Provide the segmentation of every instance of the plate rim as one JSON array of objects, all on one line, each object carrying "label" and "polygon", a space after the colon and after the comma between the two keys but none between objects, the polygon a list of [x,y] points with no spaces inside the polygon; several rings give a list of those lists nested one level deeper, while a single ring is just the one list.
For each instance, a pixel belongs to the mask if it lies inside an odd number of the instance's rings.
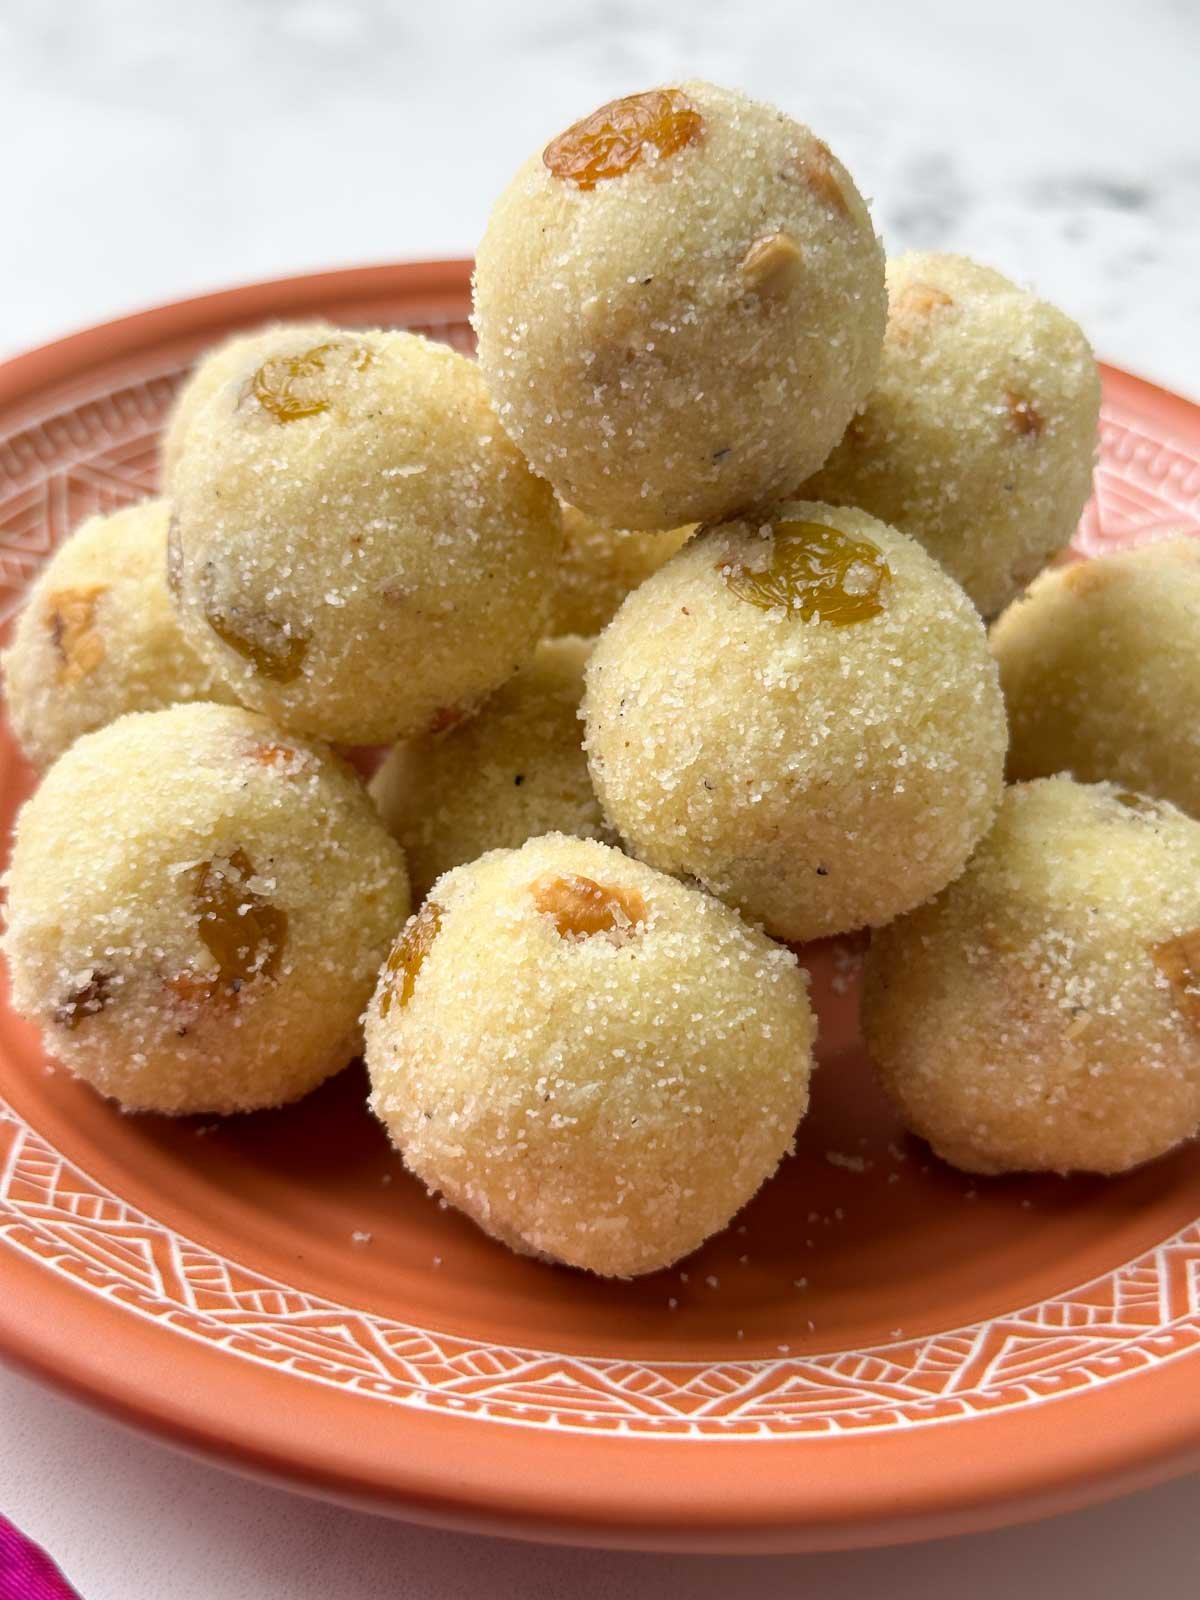
[{"label": "plate rim", "polygon": [[[1044,1449],[1035,1467],[1022,1450],[976,1449],[979,1433],[947,1457],[971,1457],[971,1474],[948,1460],[943,1471],[898,1477],[889,1459],[924,1426],[903,1433],[707,1441],[727,1452],[768,1447],[797,1478],[869,1444],[878,1465],[853,1469],[860,1495],[849,1495],[839,1466],[834,1485],[805,1483],[802,1505],[779,1482],[748,1505],[730,1499],[728,1485],[709,1483],[700,1494],[683,1469],[701,1459],[698,1442],[596,1435],[568,1447],[606,1453],[602,1480],[585,1493],[568,1492],[559,1472],[563,1441],[530,1431],[492,1429],[481,1441],[475,1418],[405,1416],[409,1445],[428,1444],[432,1428],[449,1442],[433,1467],[407,1459],[366,1470],[336,1452],[321,1466],[307,1459],[299,1405],[284,1432],[210,1416],[201,1394],[146,1393],[137,1353],[144,1339],[163,1346],[150,1365],[170,1370],[171,1332],[104,1303],[114,1337],[96,1349],[96,1304],[3,1242],[0,1263],[0,1355],[51,1385],[130,1425],[220,1464],[305,1491],[430,1523],[550,1541],[689,1551],[816,1550],[929,1538],[1056,1513],[1200,1467],[1200,1404],[1193,1399],[1200,1348],[1094,1390],[1046,1399],[1046,1406],[1092,1407],[1097,1444],[1088,1460],[1045,1439],[1059,1429],[1032,1429]],[[470,283],[471,261],[454,258],[328,270],[259,281],[157,305],[82,329],[9,358],[0,367],[0,408],[10,412],[152,345],[188,344],[204,332],[326,309],[329,302],[402,296],[460,313]],[[1105,379],[1137,413],[1171,436],[1200,430],[1200,405],[1142,378],[1105,366]],[[1026,1436],[1037,1406],[1010,1416],[972,1415],[969,1426]],[[338,1428],[362,1397],[341,1394],[327,1409]],[[657,1494],[646,1492],[646,1450],[660,1452]],[[224,1384],[234,1364],[214,1349],[204,1355]],[[256,1390],[266,1379],[260,1368],[243,1381]],[[285,1378],[272,1372],[268,1383],[286,1397]],[[1150,1384],[1161,1389],[1157,1408],[1146,1404]],[[1123,1415],[1135,1430],[1104,1427]]]}]

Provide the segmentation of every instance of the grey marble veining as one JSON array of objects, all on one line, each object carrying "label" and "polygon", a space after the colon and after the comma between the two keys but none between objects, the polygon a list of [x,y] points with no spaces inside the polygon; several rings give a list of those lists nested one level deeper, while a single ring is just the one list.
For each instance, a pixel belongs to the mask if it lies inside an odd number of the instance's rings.
[{"label": "grey marble veining", "polygon": [[122,310],[237,281],[348,262],[470,252],[495,193],[525,154],[581,111],[612,95],[687,72],[740,84],[807,120],[839,151],[869,195],[889,250],[918,246],[964,249],[1039,287],[1082,319],[1101,354],[1189,392],[1200,391],[1200,163],[1194,104],[1200,57],[1200,7],[1185,0],[1096,0],[1092,5],[1011,0],[1001,10],[953,0],[730,4],[728,0],[588,0],[555,4],[453,0],[422,6],[378,0],[0,0],[0,353],[27,346]]}]

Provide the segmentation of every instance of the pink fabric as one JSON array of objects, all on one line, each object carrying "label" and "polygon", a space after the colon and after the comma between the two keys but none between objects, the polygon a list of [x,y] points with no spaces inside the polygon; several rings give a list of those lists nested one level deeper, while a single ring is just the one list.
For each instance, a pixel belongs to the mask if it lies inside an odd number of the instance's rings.
[{"label": "pink fabric", "polygon": [[0,1600],[80,1600],[78,1594],[66,1581],[55,1565],[43,1551],[24,1537],[10,1522],[0,1516]]}]

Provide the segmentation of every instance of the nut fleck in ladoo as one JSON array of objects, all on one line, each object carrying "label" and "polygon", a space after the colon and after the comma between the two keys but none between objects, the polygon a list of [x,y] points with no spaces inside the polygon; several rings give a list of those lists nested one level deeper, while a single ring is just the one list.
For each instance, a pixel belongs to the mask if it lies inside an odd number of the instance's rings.
[{"label": "nut fleck in ladoo", "polygon": [[180,701],[233,699],[223,676],[184,639],[165,583],[169,503],[157,498],[86,520],[56,551],[30,590],[2,664],[9,719],[25,754],[34,765],[43,769],[81,736],[130,711],[161,709]]},{"label": "nut fleck in ladoo", "polygon": [[499,426],[474,362],[407,332],[353,332],[312,344],[301,330],[279,330],[270,351],[248,349],[193,413],[173,476],[175,504],[170,571],[184,630],[194,645],[227,675],[240,700],[298,730],[349,743],[379,743],[423,732],[465,713],[519,668],[544,631],[561,543],[559,512],[550,488],[533,475]]},{"label": "nut fleck in ladoo", "polygon": [[1200,817],[1200,721],[1195,712],[1200,693],[1200,539],[1178,538],[1048,571],[993,625],[990,642],[999,666],[1010,724],[1009,774],[1016,780],[1070,771],[1080,781],[1110,780],[1171,801],[1194,817]]},{"label": "nut fleck in ladoo", "polygon": [[802,492],[814,498],[861,507],[914,537],[960,582],[985,617],[995,616],[1072,536],[1091,490],[1101,389],[1095,361],[1084,334],[1066,314],[989,269],[955,255],[912,253],[888,262],[889,317],[877,383],[837,449]]},{"label": "nut fleck in ladoo", "polygon": [[476,259],[475,309],[480,361],[503,423],[534,465],[578,509],[622,528],[660,529],[720,517],[789,493],[826,458],[875,379],[886,312],[882,254],[865,205],[846,169],[811,131],[772,108],[708,83],[689,82],[616,100],[577,123],[532,156],[497,202]]},{"label": "nut fleck in ladoo", "polygon": [[931,903],[873,936],[866,968],[862,1026],[879,1078],[908,1126],[948,1161],[969,1171],[1123,1171],[1169,1151],[1200,1128],[1200,825],[1175,808],[1108,785],[1084,786],[1059,777],[1009,788],[994,827],[961,878]]},{"label": "nut fleck in ladoo", "polygon": [[782,939],[801,941],[885,922],[934,894],[960,871],[992,818],[1001,790],[1006,733],[1002,700],[981,621],[961,590],[916,543],[861,511],[790,501],[763,516],[706,528],[627,598],[590,658],[584,706],[591,773],[606,816],[635,854],[662,870],[695,878]]},{"label": "nut fleck in ladoo", "polygon": [[411,1171],[510,1247],[606,1275],[627,1276],[654,1271],[689,1253],[727,1222],[774,1170],[806,1108],[814,1029],[805,976],[792,954],[748,928],[730,908],[597,842],[551,835],[459,868],[440,880],[393,950],[367,1016],[367,1056],[374,1107]]},{"label": "nut fleck in ladoo", "polygon": [[378,772],[370,788],[386,824],[406,850],[415,898],[421,899],[441,874],[494,848],[519,846],[531,837],[550,832],[600,838],[606,829],[588,772],[579,707],[583,691],[583,671],[591,645],[582,639],[544,640],[531,662],[487,702],[479,715],[451,729],[397,746]]},{"label": "nut fleck in ladoo", "polygon": [[50,1053],[126,1110],[223,1113],[275,1106],[298,1098],[344,1066],[360,1046],[360,1017],[395,929],[410,907],[404,861],[354,774],[326,749],[293,740],[261,716],[231,707],[200,704],[126,716],[81,739],[55,764],[19,816],[10,872],[5,943],[16,1009],[41,1027]]}]

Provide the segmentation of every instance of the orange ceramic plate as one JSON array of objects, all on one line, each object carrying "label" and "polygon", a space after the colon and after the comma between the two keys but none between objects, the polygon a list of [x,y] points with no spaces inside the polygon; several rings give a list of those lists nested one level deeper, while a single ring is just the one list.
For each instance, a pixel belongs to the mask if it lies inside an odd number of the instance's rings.
[{"label": "orange ceramic plate", "polygon": [[[853,1025],[857,951],[846,945],[813,952],[824,1057],[797,1155],[725,1234],[679,1269],[633,1283],[608,1283],[510,1255],[407,1178],[363,1107],[364,1077],[356,1066],[294,1109],[211,1124],[123,1116],[46,1063],[32,1030],[0,1011],[0,1346],[16,1361],[114,1414],[231,1465],[405,1517],[542,1538],[682,1549],[804,1549],[912,1539],[1057,1511],[1200,1463],[1200,1152],[1193,1148],[1119,1181],[969,1180],[903,1136],[866,1077]],[[442,263],[351,271],[240,289],[131,317],[19,358],[0,370],[0,609],[11,615],[38,564],[79,518],[154,490],[156,438],[170,397],[195,353],[233,329],[288,315],[410,326],[467,348],[468,264]],[[1109,370],[1098,491],[1078,537],[1083,552],[1200,520],[1200,410],[1143,382]],[[6,735],[0,738],[5,824],[32,782]]]}]

